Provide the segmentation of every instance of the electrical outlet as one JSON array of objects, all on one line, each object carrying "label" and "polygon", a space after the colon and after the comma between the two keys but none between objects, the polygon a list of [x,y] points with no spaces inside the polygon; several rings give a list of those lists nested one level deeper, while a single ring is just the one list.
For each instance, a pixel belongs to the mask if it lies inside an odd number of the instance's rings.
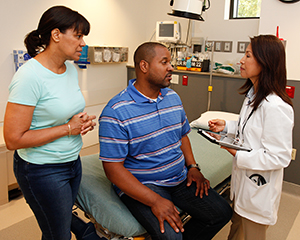
[{"label": "electrical outlet", "polygon": [[214,47],[214,51],[219,52],[221,51],[221,41],[215,41]]},{"label": "electrical outlet", "polygon": [[179,75],[172,74],[172,78],[171,83],[174,84],[179,84]]},{"label": "electrical outlet", "polygon": [[245,52],[245,43],[240,43],[238,49],[239,49],[238,52]]},{"label": "electrical outlet", "polygon": [[224,44],[224,52],[232,52],[232,41],[225,41]]},{"label": "electrical outlet", "polygon": [[237,45],[237,53],[245,53],[246,49],[250,42],[238,42]]},{"label": "electrical outlet", "polygon": [[296,154],[297,150],[293,148],[292,151],[291,160],[295,160],[296,158]]}]

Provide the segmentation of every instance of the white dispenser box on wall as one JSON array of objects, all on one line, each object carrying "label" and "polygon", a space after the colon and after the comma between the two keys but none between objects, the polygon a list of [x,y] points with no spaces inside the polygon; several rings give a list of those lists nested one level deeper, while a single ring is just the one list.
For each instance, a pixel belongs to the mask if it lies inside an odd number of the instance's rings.
[{"label": "white dispenser box on wall", "polygon": [[91,64],[95,64],[112,63],[119,63],[128,62],[128,47],[118,47],[98,46],[89,46],[88,51],[88,57]]}]

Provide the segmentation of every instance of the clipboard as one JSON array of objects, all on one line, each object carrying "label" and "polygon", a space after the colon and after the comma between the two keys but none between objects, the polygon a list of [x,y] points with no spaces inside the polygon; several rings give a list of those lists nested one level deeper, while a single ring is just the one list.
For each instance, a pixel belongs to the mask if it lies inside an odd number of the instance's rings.
[{"label": "clipboard", "polygon": [[198,133],[205,138],[211,142],[215,144],[230,148],[238,150],[249,151],[253,150],[251,148],[241,144],[236,143],[234,138],[229,137],[225,135],[216,133],[209,131],[204,130],[202,129],[198,129]]}]

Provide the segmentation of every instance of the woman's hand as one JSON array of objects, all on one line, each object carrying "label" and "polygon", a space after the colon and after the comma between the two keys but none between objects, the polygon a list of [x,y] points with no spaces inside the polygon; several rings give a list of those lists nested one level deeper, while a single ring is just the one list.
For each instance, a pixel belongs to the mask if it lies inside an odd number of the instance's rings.
[{"label": "woman's hand", "polygon": [[209,130],[213,131],[214,132],[220,132],[224,130],[226,123],[226,121],[222,119],[213,119],[208,121]]},{"label": "woman's hand", "polygon": [[80,134],[84,135],[89,131],[93,130],[96,123],[92,121],[97,117],[94,115],[90,115],[92,116],[87,115],[87,113],[80,113],[75,115],[74,115],[70,121],[68,123],[71,129],[71,135],[76,135]]},{"label": "woman's hand", "polygon": [[81,135],[83,136],[88,132],[93,130],[94,128],[95,125],[96,127],[96,123],[92,121],[97,118],[96,117],[95,115],[89,115],[91,116],[86,115],[85,121],[83,125],[82,126],[81,131]]},{"label": "woman's hand", "polygon": [[82,129],[84,123],[88,117],[88,115],[87,114],[82,112],[83,113],[81,113],[74,115],[68,123],[69,131],[69,135],[77,135],[81,133]]}]

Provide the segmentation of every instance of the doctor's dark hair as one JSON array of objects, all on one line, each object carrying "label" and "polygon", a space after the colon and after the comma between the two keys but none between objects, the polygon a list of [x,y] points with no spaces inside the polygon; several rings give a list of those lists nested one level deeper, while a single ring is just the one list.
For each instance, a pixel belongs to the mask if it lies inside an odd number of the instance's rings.
[{"label": "doctor's dark hair", "polygon": [[[261,72],[259,76],[255,99],[253,100],[252,104],[255,111],[259,105],[270,93],[274,93],[279,96],[282,100],[292,106],[293,106],[292,102],[286,92],[287,77],[286,74],[286,60],[285,49],[283,44],[280,39],[273,35],[261,35],[250,38],[252,50],[253,55],[257,62],[261,67]],[[250,90],[253,84],[249,78],[246,82],[240,89],[242,94],[246,94]]]},{"label": "doctor's dark hair", "polygon": [[162,47],[166,48],[166,46],[160,43],[156,42],[146,42],[142,44],[136,49],[136,50],[134,54],[134,62],[135,68],[137,68],[142,60],[144,60],[149,63],[150,63],[155,56],[156,56],[156,52],[155,49],[157,47]]},{"label": "doctor's dark hair", "polygon": [[57,28],[64,34],[66,30],[75,28],[73,30],[84,35],[88,35],[90,30],[90,24],[82,15],[75,11],[71,9],[64,6],[54,6],[45,11],[42,16],[39,22],[37,29],[27,34],[24,41],[28,53],[31,57],[35,57],[38,53],[44,50],[48,46],[50,42],[51,34],[52,30]]}]

